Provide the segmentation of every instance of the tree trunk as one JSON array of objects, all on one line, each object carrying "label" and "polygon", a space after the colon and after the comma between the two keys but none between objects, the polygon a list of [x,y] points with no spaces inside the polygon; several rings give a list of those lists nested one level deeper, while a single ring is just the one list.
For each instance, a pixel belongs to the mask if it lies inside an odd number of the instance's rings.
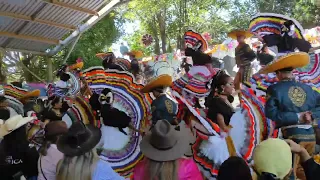
[{"label": "tree trunk", "polygon": [[[181,39],[180,35],[177,35],[176,39],[177,45],[177,49],[181,49]],[[178,31],[181,32],[181,31],[182,30]]]},{"label": "tree trunk", "polygon": [[165,7],[162,13],[161,12],[157,14],[157,18],[159,25],[160,35],[161,41],[162,47],[161,45],[162,51],[163,54],[167,52],[166,45],[167,38],[166,37],[166,21],[165,23],[166,17],[166,10]]},{"label": "tree trunk", "polygon": [[[34,78],[32,74],[26,70],[27,69],[22,68],[23,74],[26,82],[33,82],[34,80]],[[28,56],[21,62],[26,66],[24,67],[30,68],[31,64],[31,59],[32,61],[33,57],[32,55],[27,55],[23,54],[24,56]],[[31,69],[30,69],[31,71],[33,70]],[[18,61],[20,61],[19,59]]]},{"label": "tree trunk", "polygon": [[[160,47],[159,43],[158,32],[156,26],[152,25],[154,24],[150,22],[149,25],[150,28],[152,32],[152,34],[154,41],[154,53],[158,55],[160,54]],[[154,16],[153,21],[154,22],[156,22],[156,18]]]},{"label": "tree trunk", "polygon": [[186,0],[180,0],[179,3],[179,22],[178,33],[176,37],[177,47],[177,49],[184,50],[184,39],[183,35],[185,32],[186,15],[186,8],[185,6]]},{"label": "tree trunk", "polygon": [[161,54],[160,53],[160,47],[159,42],[160,44],[159,39],[156,35],[154,39],[155,40],[154,49],[154,53],[157,55]]}]

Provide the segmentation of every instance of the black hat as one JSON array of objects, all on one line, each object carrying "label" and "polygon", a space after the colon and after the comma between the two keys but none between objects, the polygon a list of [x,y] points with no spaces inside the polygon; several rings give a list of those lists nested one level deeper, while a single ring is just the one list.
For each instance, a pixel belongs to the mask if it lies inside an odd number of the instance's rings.
[{"label": "black hat", "polygon": [[84,154],[88,152],[94,148],[99,142],[101,138],[101,132],[99,128],[95,127],[92,125],[85,125],[81,122],[76,122],[71,125],[71,126],[67,134],[64,135],[59,138],[57,145],[58,148],[64,155],[73,157],[74,156],[79,156]]}]

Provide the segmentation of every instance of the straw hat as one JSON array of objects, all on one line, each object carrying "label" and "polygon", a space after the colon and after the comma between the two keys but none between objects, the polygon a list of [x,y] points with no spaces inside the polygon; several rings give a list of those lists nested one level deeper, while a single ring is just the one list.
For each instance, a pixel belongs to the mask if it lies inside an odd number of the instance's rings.
[{"label": "straw hat", "polygon": [[99,142],[101,138],[101,133],[100,129],[91,125],[85,125],[81,122],[76,122],[71,125],[71,126],[67,134],[64,135],[60,137],[57,143],[57,146],[59,150],[67,156],[79,156],[84,154],[87,152],[91,151]]},{"label": "straw hat", "polygon": [[33,120],[35,119],[32,117],[23,117],[20,115],[15,115],[6,120],[0,120],[0,137],[3,137],[9,134],[15,130],[19,128]]},{"label": "straw hat", "polygon": [[108,56],[114,56],[113,52],[108,52],[106,53],[100,53],[96,54],[96,58],[97,57],[103,60]]},{"label": "straw hat", "polygon": [[78,58],[76,61],[76,63],[69,66],[69,69],[72,70],[78,69],[82,69],[84,65],[84,63],[81,58]]},{"label": "straw hat", "polygon": [[164,75],[161,75],[157,77],[150,82],[144,86],[145,87],[141,89],[141,92],[146,93],[150,92],[154,89],[160,87],[167,87],[171,86],[172,82],[172,78],[171,76],[167,74],[162,74]]},{"label": "straw hat", "polygon": [[269,139],[262,142],[255,148],[253,157],[254,163],[254,168],[257,172],[258,174],[269,173],[277,177],[277,178],[282,179],[287,176],[290,172],[292,167],[292,155],[290,147],[284,140],[272,138],[269,138]]},{"label": "straw hat", "polygon": [[134,56],[135,58],[139,59],[143,57],[143,52],[141,51],[131,51],[127,53],[126,54],[130,56]]},{"label": "straw hat", "polygon": [[243,30],[234,30],[228,33],[228,37],[232,38],[233,39],[237,39],[238,36],[246,36],[244,37],[249,38],[253,36],[253,34],[251,32]]},{"label": "straw hat", "polygon": [[140,147],[142,153],[147,157],[155,161],[161,161],[159,162],[170,161],[175,160],[181,158],[188,151],[189,145],[189,141],[187,132],[185,128],[181,128],[177,130],[166,120],[158,120],[154,127],[152,128],[151,133],[144,136],[141,142]]},{"label": "straw hat", "polygon": [[286,68],[294,68],[292,69],[303,67],[309,64],[310,60],[310,58],[308,54],[304,52],[294,52],[287,55],[283,56],[276,60],[270,63],[259,71],[260,74],[267,74],[272,72],[276,72],[278,70]]}]

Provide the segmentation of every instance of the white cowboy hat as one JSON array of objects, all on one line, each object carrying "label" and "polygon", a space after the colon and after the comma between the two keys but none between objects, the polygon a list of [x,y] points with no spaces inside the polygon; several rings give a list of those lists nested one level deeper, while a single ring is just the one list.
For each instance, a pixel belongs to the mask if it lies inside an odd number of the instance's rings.
[{"label": "white cowboy hat", "polygon": [[3,137],[9,134],[15,130],[21,127],[34,119],[33,117],[23,117],[20,115],[15,115],[6,120],[0,120],[0,137]]}]

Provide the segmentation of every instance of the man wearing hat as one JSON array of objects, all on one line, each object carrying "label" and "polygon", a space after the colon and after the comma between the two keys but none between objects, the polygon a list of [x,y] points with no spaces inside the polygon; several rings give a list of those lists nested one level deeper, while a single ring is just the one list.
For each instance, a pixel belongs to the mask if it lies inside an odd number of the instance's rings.
[{"label": "man wearing hat", "polygon": [[[260,70],[260,73],[265,74],[275,72],[279,81],[278,83],[268,87],[267,92],[267,101],[265,107],[265,115],[276,123],[276,128],[281,128],[282,132],[284,138],[293,140],[294,141],[307,149],[310,154],[314,152],[315,144],[315,135],[312,126],[313,121],[320,119],[320,95],[309,86],[294,80],[293,69],[303,67],[309,63],[309,54],[302,52],[295,52],[282,57]],[[293,160],[294,172],[296,176],[300,176],[300,172],[296,171],[300,160],[298,156],[294,156]]]},{"label": "man wearing hat", "polygon": [[97,57],[102,59],[103,61],[102,60],[102,65],[106,71],[108,69],[113,69],[121,71],[123,71],[123,70],[119,65],[115,64],[116,57],[115,56],[113,52],[110,52],[106,53],[100,53],[96,54]]},{"label": "man wearing hat", "polygon": [[168,121],[172,124],[178,124],[176,117],[176,115],[178,111],[178,106],[176,102],[167,94],[165,92],[166,88],[172,85],[172,78],[170,75],[164,74],[159,76],[147,84],[141,91],[144,93],[148,93],[152,92],[155,97],[151,105],[152,109],[152,125],[157,124],[155,123],[159,120],[164,120],[164,119]]},{"label": "man wearing hat", "polygon": [[248,44],[246,44],[244,40],[251,37],[252,35],[250,32],[241,30],[235,30],[228,33],[228,37],[232,38],[237,40],[239,44],[238,45],[235,50],[235,55],[236,63],[239,69],[239,70],[235,78],[235,88],[236,90],[240,90],[240,86],[241,82],[246,82],[251,76],[251,62],[256,58],[256,54],[254,52],[250,47]]}]

